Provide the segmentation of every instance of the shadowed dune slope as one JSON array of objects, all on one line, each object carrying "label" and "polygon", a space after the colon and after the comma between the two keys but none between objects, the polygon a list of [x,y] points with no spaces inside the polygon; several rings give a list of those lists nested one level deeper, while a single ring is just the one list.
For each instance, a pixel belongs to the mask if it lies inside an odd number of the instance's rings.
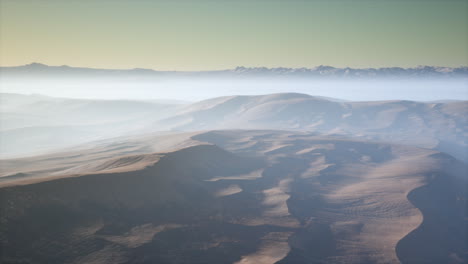
[{"label": "shadowed dune slope", "polygon": [[[72,151],[60,163],[74,162],[73,171],[56,169],[52,177],[41,171],[39,163],[50,164],[45,156],[27,159],[38,164],[31,167],[27,183],[21,175],[0,189],[0,260],[4,263],[300,263],[455,263],[467,262],[466,221],[464,217],[466,206],[466,166],[449,156],[433,150],[320,136],[303,132],[230,130],[203,132],[181,136],[173,146],[183,146],[168,152],[151,152],[149,147],[131,155],[122,155],[100,160],[97,164],[85,159],[77,160]],[[141,147],[136,139],[131,145]],[[84,153],[98,155],[90,149]]]},{"label": "shadowed dune slope", "polygon": [[[147,263],[141,252],[152,252],[154,247],[158,248],[158,242],[153,240],[153,236],[143,237],[137,233],[177,232],[171,239],[183,239],[186,233],[194,232],[207,237],[211,221],[219,224],[219,228],[229,224],[219,221],[221,201],[214,200],[215,194],[222,185],[218,183],[207,184],[204,180],[218,176],[238,175],[260,168],[263,164],[262,160],[242,158],[211,145],[201,145],[187,148],[162,156],[157,163],[141,170],[119,173],[94,174],[51,180],[20,186],[7,187],[0,189],[1,250],[0,258],[3,263],[73,263]],[[179,252],[180,256],[189,259],[197,259],[196,252],[215,243],[219,239],[234,251],[241,245],[240,252],[249,253],[250,248],[242,248],[243,240],[233,237],[224,238],[221,232],[214,241],[201,239],[200,243],[191,251],[186,248],[173,248],[164,255],[158,255],[149,262],[154,263],[165,258],[171,259],[171,252]],[[261,228],[257,231],[233,224],[233,233],[238,227],[244,232],[264,234],[269,228]],[[229,256],[234,262],[238,256]],[[199,256],[200,261],[204,261],[205,257]],[[171,231],[179,227],[181,231]]]},{"label": "shadowed dune slope", "polygon": [[243,133],[226,131],[215,131],[195,136],[194,139],[212,142],[232,151],[249,155],[263,153],[270,159],[289,160],[283,166],[294,167],[300,171],[289,184],[287,205],[290,213],[301,222],[301,231],[293,234],[289,240],[291,251],[280,263],[464,263],[467,259],[466,253],[468,248],[466,238],[467,227],[466,212],[466,183],[467,167],[448,155],[429,150],[410,147],[334,139],[301,133],[248,131]]}]

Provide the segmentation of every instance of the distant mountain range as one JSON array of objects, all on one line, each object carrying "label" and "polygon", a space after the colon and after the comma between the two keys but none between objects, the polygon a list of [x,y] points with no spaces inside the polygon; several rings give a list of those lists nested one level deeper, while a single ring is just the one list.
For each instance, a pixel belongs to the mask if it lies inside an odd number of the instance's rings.
[{"label": "distant mountain range", "polygon": [[148,77],[236,77],[285,77],[326,78],[383,78],[406,77],[468,77],[468,67],[455,67],[420,66],[413,68],[390,67],[384,68],[364,68],[360,69],[350,68],[337,68],[329,66],[318,66],[314,68],[290,68],[280,67],[276,68],[258,67],[238,67],[233,69],[210,71],[161,71],[149,69],[136,68],[132,69],[101,69],[64,66],[50,66],[39,63],[32,63],[23,66],[5,67],[0,67],[0,76],[5,77],[42,77],[61,76],[68,77],[72,76],[77,77],[106,77],[125,76]]}]

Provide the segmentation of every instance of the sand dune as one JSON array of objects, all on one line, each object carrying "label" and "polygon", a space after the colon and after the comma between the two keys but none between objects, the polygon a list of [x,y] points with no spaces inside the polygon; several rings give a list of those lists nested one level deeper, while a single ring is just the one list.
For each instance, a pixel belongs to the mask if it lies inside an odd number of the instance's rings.
[{"label": "sand dune", "polygon": [[253,171],[247,174],[230,176],[220,177],[216,177],[206,180],[207,181],[211,181],[230,180],[254,180],[262,177],[263,169],[261,169],[259,170]]},{"label": "sand dune", "polygon": [[236,264],[271,264],[281,260],[288,254],[290,249],[288,243],[287,238],[293,233],[287,232],[273,232],[268,234],[262,238],[262,243],[260,246],[259,250],[252,254],[243,257],[240,261],[233,263]]},{"label": "sand dune", "polygon": [[227,196],[242,192],[242,187],[241,189],[239,185],[231,185],[226,188],[224,188],[216,192],[215,196],[220,197]]},{"label": "sand dune", "polygon": [[466,259],[465,220],[463,216],[466,203],[466,166],[449,156],[432,150],[323,136],[305,132],[228,130],[168,135],[149,135],[139,138],[129,137],[116,141],[96,143],[75,151],[13,160],[4,160],[6,177],[0,190],[0,243],[3,250],[2,261],[33,260],[38,263],[269,263],[430,263],[433,259],[440,263]]},{"label": "sand dune", "polygon": [[[266,153],[272,159],[294,158],[302,162],[295,164],[291,159],[281,166],[296,166],[297,173],[290,169],[288,176],[283,176],[283,181],[293,178],[284,194],[276,187],[264,191],[267,195],[266,206],[273,206],[269,214],[285,214],[289,212],[302,223],[302,228],[313,233],[327,233],[316,238],[306,237],[298,233],[292,236],[292,252],[280,263],[397,263],[410,257],[399,259],[396,248],[400,241],[423,224],[423,213],[408,198],[410,193],[432,182],[437,177],[446,179],[449,186],[457,174],[461,176],[466,175],[466,168],[448,156],[441,156],[434,151],[409,147],[340,140],[332,140],[318,136],[303,134],[289,134],[288,138],[283,134],[267,133],[265,138],[259,137],[257,131],[241,133],[225,131],[197,135],[193,138],[209,141],[210,137],[219,145],[240,153]],[[466,244],[463,240],[463,225],[458,225],[459,231],[440,236],[438,240],[459,243],[459,248],[466,248]],[[454,211],[463,212],[463,201],[457,205],[456,200],[451,200],[455,207],[451,212],[453,219],[443,225],[450,225],[464,220]],[[242,140],[251,141],[255,138],[262,142],[242,149],[231,148],[231,142],[235,141],[243,147]],[[306,248],[308,244],[320,243],[328,238],[332,244],[315,252],[313,247]],[[444,252],[437,256],[440,261],[449,259],[450,253],[460,257],[464,253]],[[424,263],[436,256],[422,253],[415,259]],[[271,152],[270,144],[285,145],[280,152]],[[427,235],[437,233],[437,227],[433,226],[421,232]],[[433,190],[432,196],[447,196],[444,189]],[[458,186],[452,185],[451,189],[459,195],[465,195],[467,191],[457,190]],[[281,197],[287,195],[287,210],[280,210],[283,206]],[[445,213],[442,207],[435,210],[439,216]],[[456,174],[449,170],[450,166],[458,167]],[[327,251],[334,252],[327,255]]]},{"label": "sand dune", "polygon": [[158,121],[151,127],[190,131],[216,129],[275,129],[301,131],[314,131],[331,135],[338,134],[350,137],[404,144],[427,148],[432,148],[446,152],[462,160],[467,161],[466,151],[467,146],[465,129],[468,125],[466,117],[468,113],[468,102],[464,101],[434,102],[418,102],[401,100],[368,102],[342,102],[325,98],[293,93],[286,93],[256,96],[233,96],[216,98],[188,105],[173,116]]},{"label": "sand dune", "polygon": [[68,149],[60,152],[24,158],[0,160],[0,186],[13,182],[18,183],[18,180],[58,177],[96,173],[134,171],[153,164],[158,161],[159,153],[177,150],[183,148],[203,144],[195,140],[189,138],[196,133],[154,133],[135,137],[122,137],[103,140],[81,145],[76,147],[72,150]]},{"label": "sand dune", "polygon": [[0,158],[23,157],[27,155],[38,155],[49,151],[106,138],[151,133],[158,131],[197,131],[217,129],[274,129],[300,131],[313,131],[323,134],[409,145],[436,149],[447,153],[463,161],[468,161],[466,151],[467,145],[465,129],[467,125],[468,105],[467,101],[448,101],[420,102],[400,100],[387,101],[353,102],[343,101],[295,93],[283,93],[254,96],[232,96],[220,97],[184,105],[150,101],[100,100],[85,100],[57,98],[33,95],[1,94],[1,112],[0,145],[1,149]]}]

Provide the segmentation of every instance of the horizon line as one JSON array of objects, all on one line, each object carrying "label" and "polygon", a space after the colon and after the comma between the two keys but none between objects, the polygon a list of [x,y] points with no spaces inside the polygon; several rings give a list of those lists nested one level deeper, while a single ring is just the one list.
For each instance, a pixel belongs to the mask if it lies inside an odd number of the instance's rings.
[{"label": "horizon line", "polygon": [[378,67],[370,67],[356,68],[347,66],[345,67],[337,67],[329,65],[325,65],[321,64],[314,67],[288,67],[280,66],[276,67],[256,66],[237,66],[233,68],[228,68],[209,70],[210,69],[204,70],[160,70],[152,68],[142,68],[138,67],[130,68],[106,68],[78,66],[73,66],[65,64],[59,65],[53,65],[37,62],[30,62],[32,63],[18,65],[8,66],[0,65],[0,68],[15,68],[36,65],[40,66],[53,67],[76,68],[88,69],[99,70],[146,70],[150,71],[171,72],[201,72],[220,71],[224,71],[235,70],[240,68],[247,69],[269,69],[267,70],[276,69],[304,69],[311,70],[316,69],[320,67],[328,67],[336,69],[350,69],[357,70],[380,69],[390,69],[394,68],[405,69],[416,69],[428,67],[435,68],[447,68],[451,69],[468,68],[468,65],[462,65],[454,67],[453,66],[427,65],[419,65],[411,67],[394,66]]}]

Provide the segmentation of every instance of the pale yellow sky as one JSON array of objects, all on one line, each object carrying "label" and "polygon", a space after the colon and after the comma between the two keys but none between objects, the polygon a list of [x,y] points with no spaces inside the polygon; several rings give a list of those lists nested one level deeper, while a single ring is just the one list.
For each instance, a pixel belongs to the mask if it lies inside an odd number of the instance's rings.
[{"label": "pale yellow sky", "polygon": [[462,0],[437,1],[433,0],[385,1],[341,1],[337,0],[325,1],[269,1],[265,0],[239,1],[186,1],[182,0],[166,1],[127,0],[107,1],[55,1],[51,0],[35,1],[16,1],[0,0],[0,65],[5,66],[19,65],[37,62],[53,65],[65,65],[100,68],[149,68],[163,70],[207,70],[232,68],[237,66],[296,67],[312,67],[323,64],[339,67],[369,67],[433,65],[448,66],[468,66],[468,1]]}]

